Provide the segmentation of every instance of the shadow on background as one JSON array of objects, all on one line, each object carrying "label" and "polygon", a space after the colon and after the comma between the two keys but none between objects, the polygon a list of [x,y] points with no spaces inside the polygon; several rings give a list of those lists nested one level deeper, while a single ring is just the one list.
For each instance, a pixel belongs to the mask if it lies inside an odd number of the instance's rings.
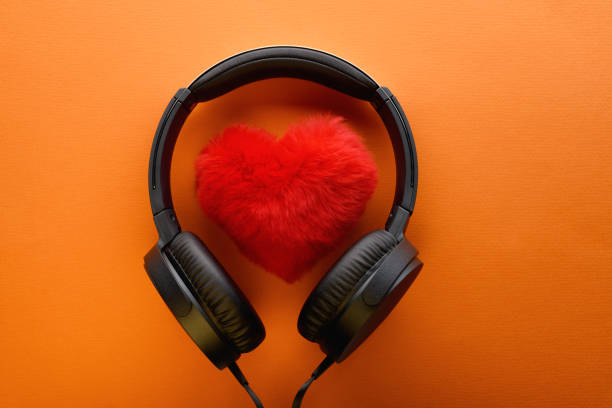
[{"label": "shadow on background", "polygon": [[[281,394],[263,397],[284,405],[301,384],[296,383],[296,376],[305,380],[322,355],[316,346],[310,344],[300,337],[296,328],[297,317],[306,298],[318,281],[344,251],[365,234],[383,227],[393,199],[395,183],[395,168],[392,147],[382,122],[369,103],[345,95],[320,85],[301,80],[284,78],[261,81],[241,87],[215,100],[199,104],[188,119],[176,144],[171,177],[175,210],[183,228],[199,235],[245,293],[263,320],[267,331],[267,338],[257,350],[255,359],[244,362],[248,371],[275,373],[275,382]],[[344,117],[347,124],[361,136],[367,148],[371,151],[378,166],[379,176],[378,186],[364,213],[354,228],[349,231],[340,245],[322,258],[294,284],[290,285],[247,260],[239,251],[227,234],[203,213],[196,198],[194,162],[200,152],[212,138],[229,125],[243,123],[265,129],[278,137],[282,137],[287,127],[311,114],[329,113]],[[288,359],[297,363],[296,372],[291,375],[276,375],[287,367]],[[337,383],[348,390],[352,387],[341,380]],[[259,365],[249,369],[249,363]],[[338,370],[339,376],[344,370]]]}]

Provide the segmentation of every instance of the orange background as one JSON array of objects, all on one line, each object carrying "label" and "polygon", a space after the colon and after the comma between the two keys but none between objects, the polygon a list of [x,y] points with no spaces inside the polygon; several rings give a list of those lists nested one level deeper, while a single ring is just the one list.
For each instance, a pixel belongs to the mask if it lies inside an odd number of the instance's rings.
[{"label": "orange background", "polygon": [[[0,407],[240,407],[251,403],[227,371],[219,372],[195,347],[174,320],[146,277],[141,258],[156,240],[147,194],[147,165],[152,136],[169,98],[202,70],[238,51],[271,44],[297,44],[327,50],[356,64],[395,92],[413,126],[420,163],[419,198],[407,235],[420,251],[426,268],[386,323],[352,356],[325,374],[306,396],[304,407],[608,407],[612,405],[612,230],[610,213],[612,200],[612,6],[607,1],[488,1],[334,2],[182,2],[118,1],[80,2],[2,1],[0,16],[1,111],[0,116],[0,321]],[[240,364],[267,407],[285,407],[321,357],[317,347],[301,338],[295,329],[299,309],[313,286],[338,255],[363,233],[381,227],[390,205],[394,182],[392,152],[381,123],[368,105],[304,81],[281,79],[255,83],[196,109],[187,122],[177,146],[172,178],[177,212],[185,229],[199,233],[245,291],[267,325],[267,338],[256,351],[241,358]],[[215,133],[240,120],[282,134],[288,124],[309,113],[331,111],[345,116],[375,154],[382,180],[361,221],[338,250],[295,285],[288,285],[244,260],[226,235],[205,218],[195,201],[193,163],[198,152]]]}]

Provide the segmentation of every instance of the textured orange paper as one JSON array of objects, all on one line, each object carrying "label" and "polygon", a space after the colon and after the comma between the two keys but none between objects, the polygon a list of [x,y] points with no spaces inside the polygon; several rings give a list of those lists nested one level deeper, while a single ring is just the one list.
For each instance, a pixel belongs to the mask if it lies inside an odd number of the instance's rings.
[{"label": "textured orange paper", "polygon": [[[215,369],[183,333],[144,274],[142,257],[156,239],[147,199],[147,162],[153,134],[168,99],[202,70],[236,52],[264,45],[295,44],[323,49],[352,61],[396,93],[413,125],[420,164],[419,197],[407,236],[419,248],[426,267],[395,312],[355,355],[320,378],[306,396],[304,407],[608,407],[612,405],[612,17],[609,1],[512,1],[308,2],[167,2],[113,1],[4,1],[0,6],[0,187],[0,407],[247,407],[251,403],[228,372]],[[317,348],[300,337],[295,329],[298,312],[309,291],[335,258],[359,236],[384,224],[395,184],[392,151],[381,123],[368,105],[319,86],[296,80],[279,79],[250,85],[194,110],[178,142],[172,176],[177,213],[185,228],[200,234],[238,282],[261,315],[269,334],[262,345],[239,362],[267,408],[285,407],[321,357]],[[225,126],[240,120],[282,135],[287,125],[308,114],[329,111],[344,116],[364,137],[379,166],[381,182],[359,225],[344,243],[297,284],[289,285],[245,261],[225,234],[203,216],[195,199],[193,162],[201,147]]]}]

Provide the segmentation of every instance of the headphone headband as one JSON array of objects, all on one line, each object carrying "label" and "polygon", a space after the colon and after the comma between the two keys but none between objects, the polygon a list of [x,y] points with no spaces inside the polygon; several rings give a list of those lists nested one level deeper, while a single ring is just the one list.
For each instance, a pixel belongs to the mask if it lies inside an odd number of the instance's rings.
[{"label": "headphone headband", "polygon": [[267,78],[290,77],[312,81],[357,98],[369,101],[378,112],[391,138],[396,164],[396,187],[394,201],[385,229],[398,237],[402,235],[414,207],[417,187],[417,160],[414,142],[408,121],[398,101],[386,87],[381,87],[365,73],[348,62],[330,54],[309,48],[282,46],[261,48],[244,52],[231,57],[217,64],[203,73],[186,88],[179,89],[169,103],[159,123],[153,143],[149,166],[149,193],[154,219],[160,238],[160,246],[167,244],[181,230],[173,209],[170,186],[170,171],[172,155],[179,132],[187,117],[197,103],[213,99],[243,85]]},{"label": "headphone headband", "polygon": [[358,68],[348,62],[330,54],[321,51],[298,47],[277,46],[251,50],[230,57],[207,70],[191,83],[188,87],[193,93],[196,100],[200,102],[213,99],[245,84],[268,78],[289,77],[307,80],[327,86],[341,92],[357,98],[370,101],[378,87],[375,81]]}]

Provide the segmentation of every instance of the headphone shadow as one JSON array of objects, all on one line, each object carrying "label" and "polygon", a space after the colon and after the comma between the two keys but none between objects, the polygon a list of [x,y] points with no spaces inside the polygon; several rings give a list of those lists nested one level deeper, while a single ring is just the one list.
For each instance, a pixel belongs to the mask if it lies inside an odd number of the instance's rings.
[{"label": "headphone shadow", "polygon": [[283,134],[288,125],[308,115],[329,113],[343,117],[348,125],[361,135],[366,146],[372,153],[379,167],[379,173],[392,174],[390,178],[380,178],[379,185],[358,224],[348,232],[340,247],[334,249],[317,262],[312,271],[307,272],[297,283],[301,304],[314,285],[342,253],[360,237],[384,224],[394,194],[395,171],[392,148],[382,121],[368,102],[356,99],[324,86],[300,79],[280,78],[260,81],[243,86],[209,102],[200,103],[188,118],[177,141],[172,165],[171,178],[175,208],[183,229],[197,233],[256,307],[270,289],[262,290],[270,285],[277,290],[288,290],[287,285],[279,286],[279,279],[255,265],[239,253],[238,249],[226,233],[203,214],[196,199],[194,163],[199,153],[215,135],[231,124],[242,123],[264,128],[274,134]]}]

